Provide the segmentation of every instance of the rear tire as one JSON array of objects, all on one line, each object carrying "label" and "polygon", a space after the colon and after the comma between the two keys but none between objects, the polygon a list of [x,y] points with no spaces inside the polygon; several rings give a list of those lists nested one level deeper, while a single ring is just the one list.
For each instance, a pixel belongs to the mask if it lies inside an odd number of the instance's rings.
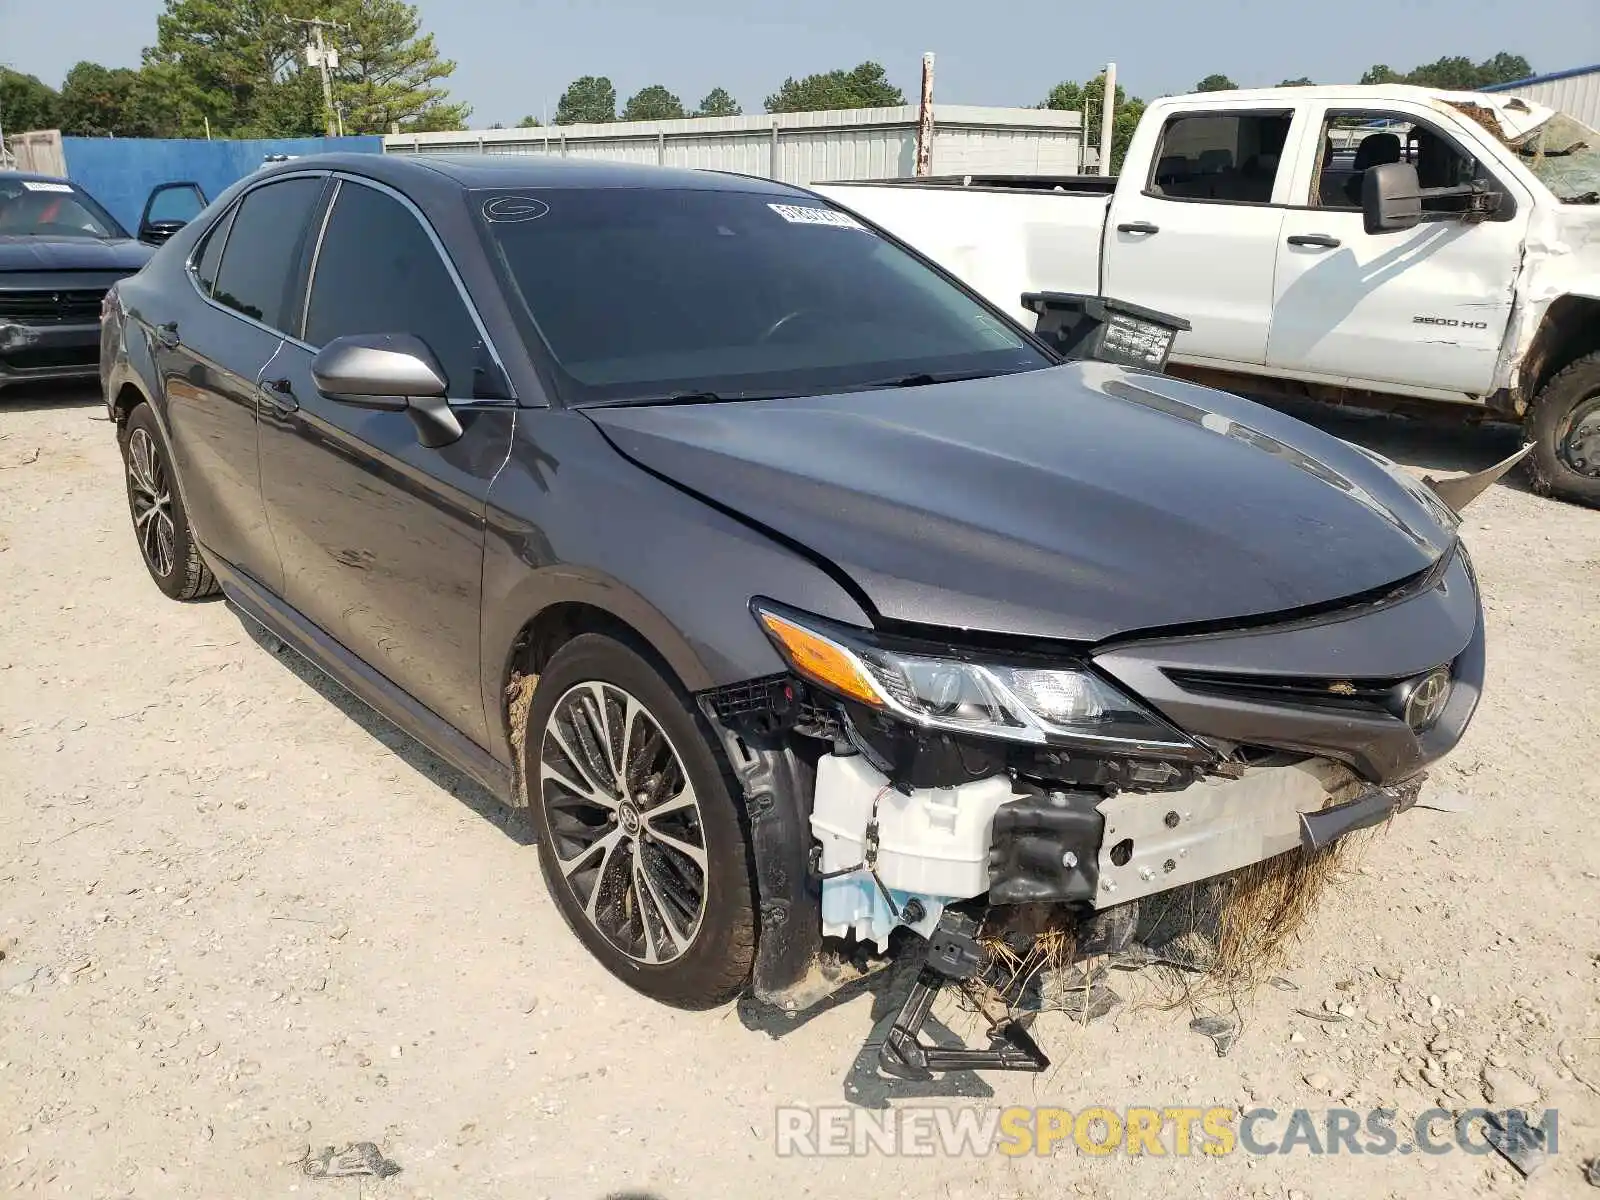
[{"label": "rear tire", "polygon": [[1600,352],[1581,357],[1551,378],[1535,399],[1525,419],[1526,434],[1536,445],[1525,462],[1534,491],[1594,507],[1600,507]]},{"label": "rear tire", "polygon": [[733,998],[745,987],[754,957],[756,933],[748,843],[725,771],[690,698],[633,648],[609,636],[584,633],[559,649],[539,678],[526,724],[525,783],[544,878],[565,920],[592,955],[623,982],[659,1002],[686,1009],[714,1007]]},{"label": "rear tire", "polygon": [[148,404],[140,404],[128,415],[121,436],[128,501],[141,556],[154,582],[169,598],[185,601],[211,595],[219,588],[202,558],[186,515],[167,444]]}]

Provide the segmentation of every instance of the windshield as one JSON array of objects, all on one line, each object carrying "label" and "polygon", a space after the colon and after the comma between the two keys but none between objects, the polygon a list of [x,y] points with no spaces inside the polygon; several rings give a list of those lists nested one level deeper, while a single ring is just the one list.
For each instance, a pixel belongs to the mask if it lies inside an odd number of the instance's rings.
[{"label": "windshield", "polygon": [[507,285],[520,301],[533,333],[543,339],[560,370],[558,386],[570,404],[676,398],[705,400],[804,394],[1015,372],[1050,366],[1051,360],[1002,319],[901,249],[819,199],[721,190],[541,189],[471,193],[472,205]]},{"label": "windshield", "polygon": [[113,219],[92,199],[69,183],[49,180],[0,179],[0,236],[30,236],[103,238],[126,236]]},{"label": "windshield", "polygon": [[1522,161],[1557,198],[1570,203],[1600,203],[1600,134],[1564,113],[1557,113],[1521,141],[1516,147]]}]

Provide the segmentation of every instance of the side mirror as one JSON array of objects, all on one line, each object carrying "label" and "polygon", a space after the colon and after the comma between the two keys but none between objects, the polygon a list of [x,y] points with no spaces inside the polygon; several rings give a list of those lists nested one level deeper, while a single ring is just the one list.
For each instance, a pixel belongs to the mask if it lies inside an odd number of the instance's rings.
[{"label": "side mirror", "polygon": [[1421,221],[1421,190],[1416,170],[1413,164],[1398,162],[1372,166],[1365,171],[1362,182],[1362,207],[1365,231],[1370,234],[1410,229]]},{"label": "side mirror", "polygon": [[204,192],[197,183],[187,181],[164,183],[154,188],[149,195],[138,225],[137,236],[141,242],[158,246],[164,243],[191,221],[206,207],[207,201]]},{"label": "side mirror", "polygon": [[461,437],[463,430],[446,397],[448,391],[444,372],[425,342],[410,334],[350,335],[333,340],[315,355],[309,367],[317,389],[328,398],[358,407],[384,411],[407,412],[416,427],[420,443],[432,449],[448,445]]}]

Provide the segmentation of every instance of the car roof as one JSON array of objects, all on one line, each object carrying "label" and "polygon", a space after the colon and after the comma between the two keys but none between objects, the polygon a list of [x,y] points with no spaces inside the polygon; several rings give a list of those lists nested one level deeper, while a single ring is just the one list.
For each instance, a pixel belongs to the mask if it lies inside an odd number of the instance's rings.
[{"label": "car roof", "polygon": [[255,177],[322,169],[344,170],[393,183],[449,180],[464,189],[538,188],[738,191],[790,196],[807,195],[802,189],[757,176],[535,154],[372,154],[335,153],[300,157],[289,162],[270,165],[255,173]]},{"label": "car roof", "polygon": [[9,180],[70,184],[76,188],[77,186],[69,178],[38,173],[24,172],[12,170],[0,170],[0,181]]}]

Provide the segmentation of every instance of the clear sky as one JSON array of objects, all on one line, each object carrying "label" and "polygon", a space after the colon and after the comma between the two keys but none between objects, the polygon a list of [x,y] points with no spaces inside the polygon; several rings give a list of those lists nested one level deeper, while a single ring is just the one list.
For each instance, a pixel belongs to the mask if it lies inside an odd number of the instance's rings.
[{"label": "clear sky", "polygon": [[[1087,79],[1111,58],[1131,93],[1147,97],[1184,91],[1209,72],[1223,72],[1247,87],[1307,75],[1320,82],[1352,81],[1375,61],[1403,70],[1450,53],[1482,59],[1502,50],[1523,55],[1541,72],[1600,62],[1600,0],[1135,0],[1131,2],[1002,4],[979,0],[419,0],[424,26],[458,65],[450,89],[474,107],[473,126],[513,122],[527,112],[542,118],[569,81],[584,74],[610,75],[622,100],[643,85],[662,82],[692,107],[712,86],[724,86],[752,113],[784,78],[876,59],[909,97],[916,91],[921,53],[937,52],[937,98],[945,102],[1018,106],[1037,104],[1060,79]],[[0,63],[58,85],[71,64],[85,58],[111,65],[137,65],[140,48],[153,41],[160,0],[0,0]]]}]

